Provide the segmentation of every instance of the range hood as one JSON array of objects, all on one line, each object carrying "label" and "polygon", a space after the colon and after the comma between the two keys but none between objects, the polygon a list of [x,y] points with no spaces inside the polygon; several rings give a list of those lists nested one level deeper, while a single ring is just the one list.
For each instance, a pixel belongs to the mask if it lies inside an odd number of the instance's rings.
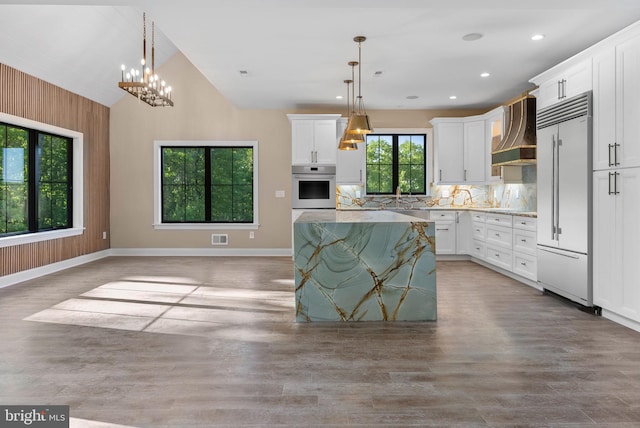
[{"label": "range hood", "polygon": [[536,164],[536,99],[531,96],[526,96],[509,105],[507,110],[505,119],[507,124],[505,127],[505,135],[492,154],[492,166],[515,165]]}]

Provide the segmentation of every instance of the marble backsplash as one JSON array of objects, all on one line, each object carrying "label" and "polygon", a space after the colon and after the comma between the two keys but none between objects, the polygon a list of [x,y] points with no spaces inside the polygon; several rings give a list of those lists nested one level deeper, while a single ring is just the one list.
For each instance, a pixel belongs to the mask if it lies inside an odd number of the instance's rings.
[{"label": "marble backsplash", "polygon": [[418,195],[402,195],[399,199],[392,195],[364,195],[364,186],[354,185],[342,185],[337,187],[336,203],[338,209],[388,209],[399,208],[406,209],[427,207],[432,208],[508,208],[518,211],[537,212],[536,170],[534,166],[523,167],[522,176],[522,183],[514,184],[506,184],[497,181],[491,184],[483,185],[462,185],[432,186],[430,196]]}]

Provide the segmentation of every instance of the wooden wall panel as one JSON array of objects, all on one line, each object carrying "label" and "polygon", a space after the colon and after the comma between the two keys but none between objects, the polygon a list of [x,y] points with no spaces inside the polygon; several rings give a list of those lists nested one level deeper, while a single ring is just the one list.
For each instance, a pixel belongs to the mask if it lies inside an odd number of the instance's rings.
[{"label": "wooden wall panel", "polygon": [[0,63],[0,111],[5,113],[84,133],[84,213],[85,231],[83,235],[9,247],[0,248],[0,276],[11,274],[103,250],[109,249],[109,239],[101,239],[104,231],[109,237],[109,108]]}]

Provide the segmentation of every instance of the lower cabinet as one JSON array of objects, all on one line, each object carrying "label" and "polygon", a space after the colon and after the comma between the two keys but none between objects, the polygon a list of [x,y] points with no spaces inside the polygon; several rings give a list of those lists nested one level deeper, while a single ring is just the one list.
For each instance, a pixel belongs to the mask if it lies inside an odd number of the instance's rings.
[{"label": "lower cabinet", "polygon": [[470,244],[468,255],[532,281],[536,281],[537,277],[536,237],[536,218],[492,213],[471,212],[471,232],[467,239]]},{"label": "lower cabinet", "polygon": [[435,221],[436,245],[436,254],[445,255],[452,255],[456,254],[456,242],[457,238],[456,229],[456,211],[430,211],[430,220]]}]

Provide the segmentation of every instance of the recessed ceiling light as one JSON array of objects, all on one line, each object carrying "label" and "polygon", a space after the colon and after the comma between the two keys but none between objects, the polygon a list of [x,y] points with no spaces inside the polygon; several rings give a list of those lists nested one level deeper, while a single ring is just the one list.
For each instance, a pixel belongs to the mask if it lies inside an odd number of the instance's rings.
[{"label": "recessed ceiling light", "polygon": [[416,95],[409,95],[411,96],[407,96],[406,99],[412,100],[420,98]]},{"label": "recessed ceiling light", "polygon": [[544,39],[545,36],[542,34],[536,34],[532,36],[531,35],[531,40],[536,41],[538,41]]},{"label": "recessed ceiling light", "polygon": [[465,35],[461,38],[465,41],[475,41],[482,38],[483,36],[482,34],[478,33],[470,33]]},{"label": "recessed ceiling light", "polygon": [[335,99],[343,99],[343,96],[339,95],[335,97],[337,98]]},{"label": "recessed ceiling light", "polygon": [[480,76],[484,78],[489,77],[490,75],[490,73],[486,72],[482,72]]},{"label": "recessed ceiling light", "polygon": [[452,100],[458,99],[457,98],[457,96],[453,95],[448,98]]}]

